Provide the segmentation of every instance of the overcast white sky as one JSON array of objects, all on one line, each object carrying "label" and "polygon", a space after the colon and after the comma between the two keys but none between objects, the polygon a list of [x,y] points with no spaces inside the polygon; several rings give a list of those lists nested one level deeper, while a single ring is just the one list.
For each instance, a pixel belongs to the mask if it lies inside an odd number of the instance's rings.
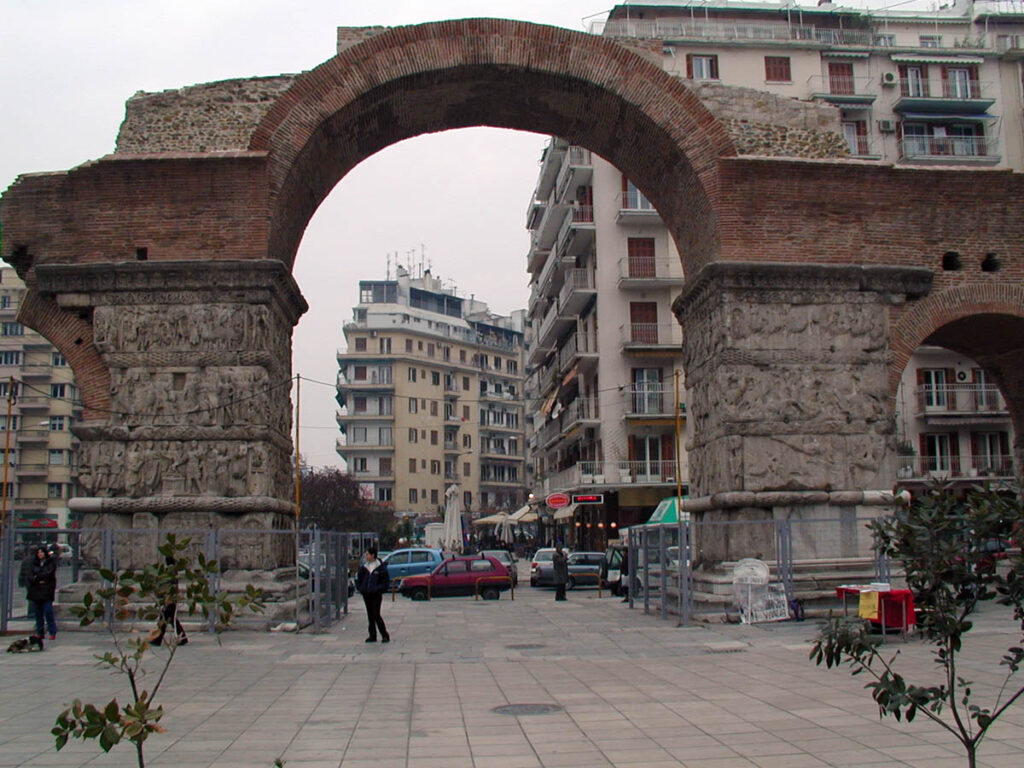
[{"label": "overcast white sky", "polygon": [[[584,19],[600,19],[615,4],[606,0],[333,0],[0,0],[0,68],[4,107],[0,125],[0,188],[6,189],[19,173],[66,169],[112,152],[126,101],[135,91],[157,91],[224,79],[310,70],[335,54],[336,26],[395,26],[464,17],[511,18],[584,30]],[[306,378],[333,383],[337,373],[336,350],[344,344],[340,326],[350,317],[359,279],[383,279],[387,253],[424,252],[436,275],[455,279],[461,291],[474,294],[502,314],[526,305],[527,297],[525,213],[546,137],[491,129],[471,129],[420,137],[389,148],[364,162],[341,181],[311,221],[299,251],[294,274],[310,306],[294,335],[293,371]],[[302,389],[301,451],[311,465],[342,465],[334,449],[336,436],[334,388],[309,383]]]}]

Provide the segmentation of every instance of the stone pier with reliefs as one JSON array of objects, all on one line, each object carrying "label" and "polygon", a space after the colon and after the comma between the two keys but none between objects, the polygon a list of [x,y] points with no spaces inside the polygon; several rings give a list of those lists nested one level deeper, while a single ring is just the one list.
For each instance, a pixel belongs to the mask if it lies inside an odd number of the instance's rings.
[{"label": "stone pier with reliefs", "polygon": [[[720,521],[829,520],[840,524],[820,527],[820,541],[803,525],[801,550],[823,558],[843,557],[859,549],[854,518],[892,505],[890,479],[895,476],[895,431],[888,378],[890,309],[929,292],[931,271],[905,267],[869,267],[725,262],[708,265],[691,281],[673,307],[684,328],[684,363],[689,393],[691,497],[685,504],[696,518]],[[744,526],[700,541],[698,554],[713,563],[753,554],[768,557],[774,553],[773,526]]]},{"label": "stone pier with reliefs", "polygon": [[[112,265],[40,266],[33,272],[38,292],[52,295],[60,309],[91,321],[93,343],[110,375],[110,409],[75,427],[81,443],[79,481],[85,496],[72,500],[72,508],[84,514],[82,527],[140,531],[219,529],[247,530],[290,529],[294,507],[291,499],[290,385],[291,331],[307,307],[287,269],[276,261],[212,261],[208,262],[125,262]],[[290,561],[294,546],[282,537],[268,537],[255,549],[238,533],[238,546],[228,546],[223,559],[227,568],[272,568]],[[124,535],[119,563],[135,565],[130,536]]]}]

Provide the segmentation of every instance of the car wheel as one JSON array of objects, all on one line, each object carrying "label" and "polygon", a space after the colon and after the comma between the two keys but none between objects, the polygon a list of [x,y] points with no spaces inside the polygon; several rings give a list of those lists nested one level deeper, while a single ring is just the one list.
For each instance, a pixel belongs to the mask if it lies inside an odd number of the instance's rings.
[{"label": "car wheel", "polygon": [[489,587],[482,590],[481,595],[484,600],[495,600],[499,599],[499,590],[493,587]]},{"label": "car wheel", "polygon": [[428,595],[426,587],[417,587],[410,591],[410,598],[413,600],[428,600]]},{"label": "car wheel", "polygon": [[567,589],[571,590],[575,588],[576,584],[575,580],[571,577],[568,580],[567,585]]}]

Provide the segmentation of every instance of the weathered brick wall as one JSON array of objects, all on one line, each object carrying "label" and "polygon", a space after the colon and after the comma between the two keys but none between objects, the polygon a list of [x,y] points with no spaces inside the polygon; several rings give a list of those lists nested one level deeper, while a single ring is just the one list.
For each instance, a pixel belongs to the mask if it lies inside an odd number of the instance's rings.
[{"label": "weathered brick wall", "polygon": [[246,149],[253,131],[279,96],[294,83],[296,75],[283,75],[230,80],[197,85],[155,93],[138,92],[128,100],[116,144],[116,153],[205,152],[214,152]]}]

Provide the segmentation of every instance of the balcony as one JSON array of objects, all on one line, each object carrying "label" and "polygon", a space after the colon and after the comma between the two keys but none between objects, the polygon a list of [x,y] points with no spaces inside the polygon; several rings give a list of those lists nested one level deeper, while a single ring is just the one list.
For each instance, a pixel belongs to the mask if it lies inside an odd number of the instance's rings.
[{"label": "balcony", "polygon": [[962,384],[949,384],[942,386],[920,386],[915,390],[916,400],[916,415],[929,419],[933,417],[956,416],[961,422],[977,416],[990,414],[1004,416],[1008,414],[1007,406],[998,388],[993,385],[966,383]]},{"label": "balcony", "polygon": [[819,99],[835,105],[871,105],[877,97],[877,78],[870,76],[817,75],[808,79],[812,98]]},{"label": "balcony", "polygon": [[344,443],[339,439],[336,443],[336,449],[338,453],[371,452],[375,452],[379,451],[390,452],[394,450],[394,445],[393,441],[384,443],[356,442],[349,441]]},{"label": "balcony", "polygon": [[875,35],[869,30],[854,30],[817,27],[813,25],[799,25],[784,23],[737,23],[674,19],[658,19],[654,20],[618,20],[593,22],[589,28],[590,33],[610,37],[628,37],[644,39],[655,39],[666,42],[691,40],[710,41],[775,41],[779,42],[800,41],[820,44],[824,46],[847,46],[866,47],[875,44]]},{"label": "balcony", "polygon": [[16,439],[19,444],[48,444],[52,433],[48,428],[38,428],[36,429],[22,429],[15,432]]},{"label": "balcony", "polygon": [[623,289],[646,289],[656,287],[682,285],[685,281],[680,261],[676,258],[666,257],[633,256],[619,259],[619,269],[618,288]]},{"label": "balcony", "polygon": [[600,425],[599,407],[597,398],[577,398],[569,403],[561,417],[562,431],[567,434],[577,427],[584,425]]},{"label": "balcony", "polygon": [[616,215],[616,221],[620,223],[656,223],[660,221],[660,215],[654,207],[641,192],[631,186],[621,193],[620,207]]},{"label": "balcony", "polygon": [[568,190],[582,186],[590,186],[593,174],[592,155],[590,151],[583,147],[577,146],[570,146],[567,152],[558,176],[556,183],[555,199],[564,202]]},{"label": "balcony", "polygon": [[622,351],[680,351],[682,344],[682,327],[677,323],[630,323],[620,327]]},{"label": "balcony", "polygon": [[348,377],[344,371],[339,372],[337,378],[337,387],[339,391],[376,390],[393,388],[392,370],[388,368],[386,372],[374,370],[365,372],[364,378]]},{"label": "balcony", "polygon": [[[48,477],[51,464],[34,463],[28,464],[18,463],[12,467],[9,479],[15,477],[21,478],[36,477]],[[59,468],[67,465],[52,465]]]},{"label": "balcony", "polygon": [[1000,155],[994,154],[998,149],[998,140],[980,136],[946,136],[942,137],[930,136],[905,136],[899,143],[900,160],[923,163],[966,164],[997,164],[1000,160]]},{"label": "balcony", "polygon": [[573,268],[566,271],[563,287],[560,292],[558,301],[561,315],[578,315],[596,295],[595,272],[590,269]]},{"label": "balcony", "polygon": [[1014,480],[1013,457],[996,455],[965,456],[899,456],[897,474],[900,481],[945,482],[956,480],[968,480],[975,481],[987,479]]},{"label": "balcony", "polygon": [[952,115],[961,114],[984,114],[997,100],[989,94],[993,85],[986,81],[954,79],[948,78],[937,81],[928,79],[924,80],[901,78],[899,82],[899,94],[893,105],[893,110],[900,114],[915,113]]},{"label": "balcony", "polygon": [[23,395],[16,398],[16,403],[22,413],[38,411],[45,413],[49,411],[52,403],[54,402],[52,398],[42,395]]},{"label": "balcony", "polygon": [[572,204],[569,215],[565,216],[556,240],[556,252],[560,258],[568,258],[580,255],[590,249],[595,239],[595,229],[593,211],[593,205]]},{"label": "balcony", "polygon": [[558,370],[569,371],[573,365],[579,364],[583,367],[588,368],[596,365],[598,359],[597,342],[582,330],[578,324],[577,331],[569,336],[559,351],[558,360]]},{"label": "balcony", "polygon": [[576,316],[564,314],[555,301],[550,308],[541,325],[538,337],[538,347],[549,348],[555,347],[559,339],[564,336],[566,331],[577,322]]},{"label": "balcony", "polygon": [[48,381],[52,378],[53,369],[50,364],[25,364],[21,366],[21,377],[23,381]]},{"label": "balcony", "polygon": [[[650,384],[646,385],[634,385],[629,388],[625,411],[627,418],[636,419],[647,418],[674,419],[675,399],[676,395],[673,388],[662,385]],[[685,403],[680,402],[680,411],[685,414]]]},{"label": "balcony", "polygon": [[340,427],[344,428],[350,423],[363,421],[378,420],[392,421],[394,417],[392,412],[380,412],[376,410],[367,410],[365,411],[354,411],[346,413],[336,413],[336,421]]}]

